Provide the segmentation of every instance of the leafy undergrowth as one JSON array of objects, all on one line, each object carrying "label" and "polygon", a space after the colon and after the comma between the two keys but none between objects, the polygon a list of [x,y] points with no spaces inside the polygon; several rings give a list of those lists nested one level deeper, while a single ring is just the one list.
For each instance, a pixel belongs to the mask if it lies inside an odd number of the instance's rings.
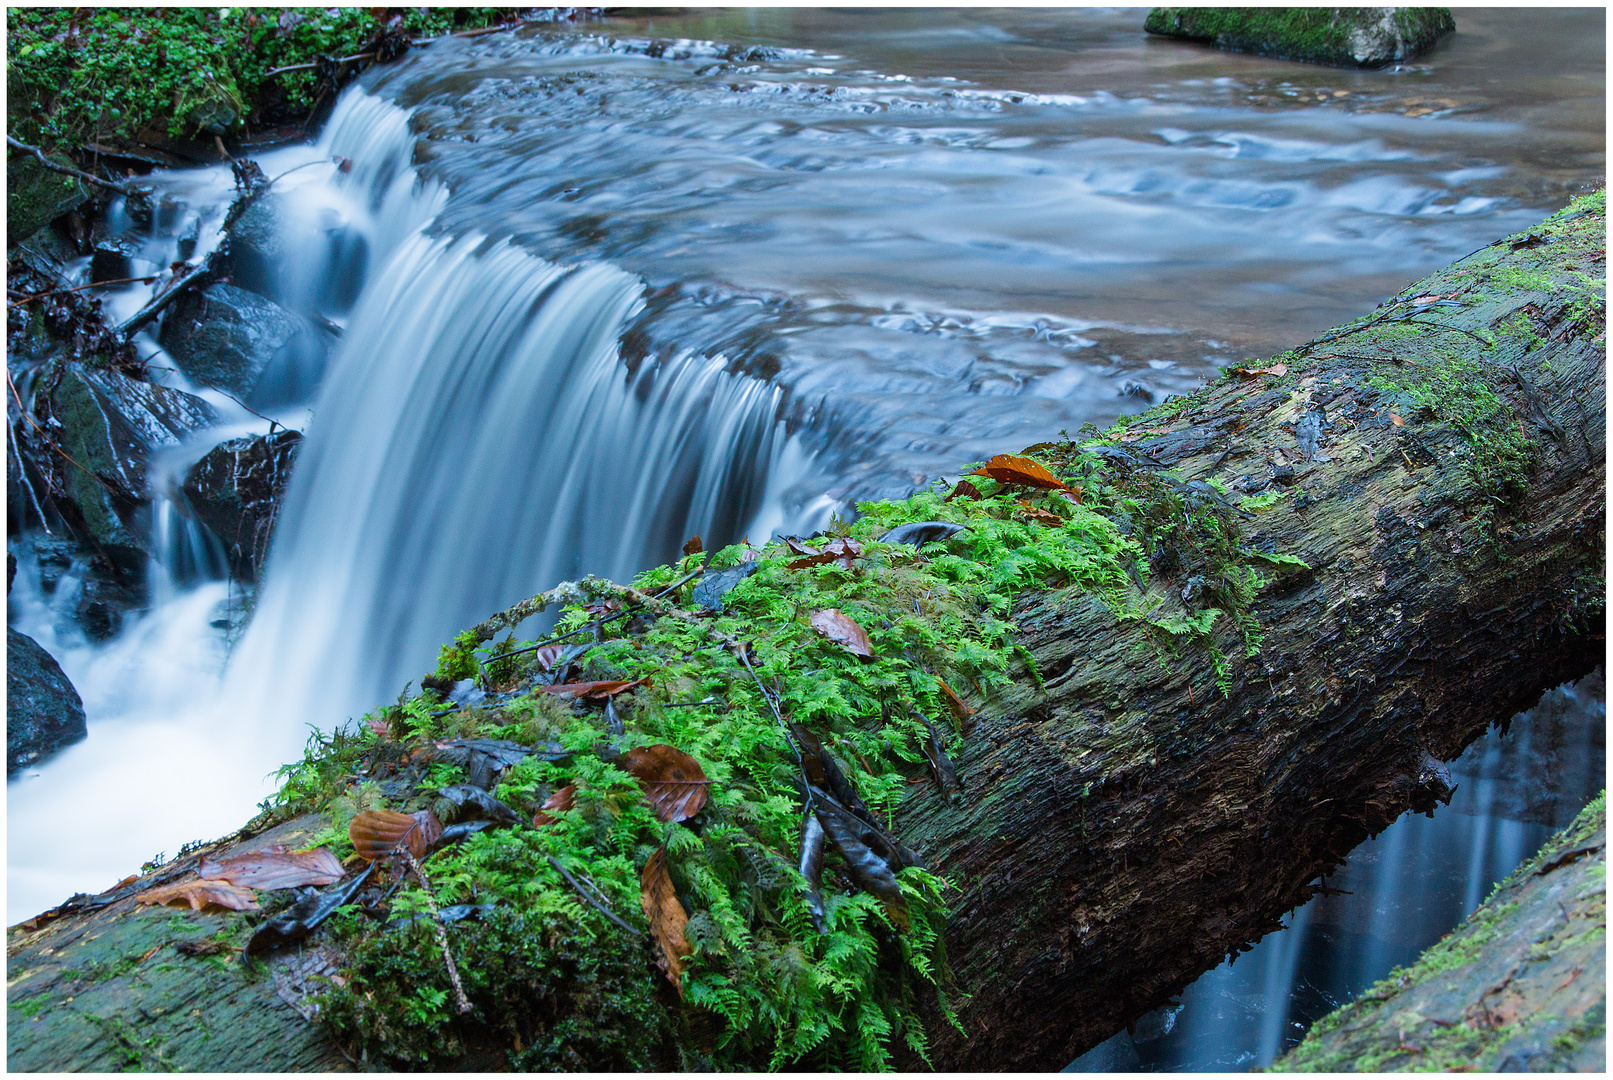
[{"label": "leafy undergrowth", "polygon": [[[344,957],[344,981],[324,995],[321,1017],[353,1057],[402,1067],[888,1069],[899,1054],[927,1060],[920,1010],[950,1017],[951,984],[942,943],[948,881],[902,842],[901,803],[921,783],[966,800],[944,746],[967,735],[971,707],[1007,685],[1016,656],[1010,603],[1028,590],[1072,586],[1100,596],[1118,618],[1150,626],[1161,663],[1184,647],[1259,646],[1248,604],[1264,581],[1238,543],[1239,514],[1217,489],[1141,463],[1117,444],[1118,431],[1080,448],[1070,441],[1033,448],[1040,461],[1000,456],[956,489],[861,505],[861,518],[814,541],[731,546],[708,558],[699,552],[641,575],[631,590],[592,578],[545,595],[567,599],[548,644],[493,638],[492,630],[538,608],[530,601],[446,646],[428,689],[311,743],[304,761],[283,771],[282,812],[323,811],[331,823],[322,840],[342,857],[388,812],[506,819],[429,855],[422,871],[357,895],[321,931]],[[881,541],[890,529],[920,521],[963,527],[919,545]],[[438,907],[462,917],[446,929],[468,1012],[436,942]],[[508,810],[476,806],[465,784],[483,784]],[[480,762],[461,739],[484,739]],[[1162,596],[1187,598],[1166,616]],[[679,771],[645,763],[678,759]]]},{"label": "leafy undergrowth", "polygon": [[131,138],[147,128],[178,137],[238,130],[254,110],[265,106],[303,115],[352,65],[270,74],[278,68],[358,55],[387,38],[426,38],[506,21],[517,9],[504,8],[130,8],[8,8],[7,83],[11,133],[29,142],[44,141],[73,149],[96,138]]}]

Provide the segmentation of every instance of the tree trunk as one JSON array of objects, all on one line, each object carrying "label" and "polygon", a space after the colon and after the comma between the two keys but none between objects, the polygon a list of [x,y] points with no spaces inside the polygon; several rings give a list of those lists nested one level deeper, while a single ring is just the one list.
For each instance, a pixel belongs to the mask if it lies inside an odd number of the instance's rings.
[{"label": "tree trunk", "polygon": [[[1258,655],[1244,658],[1237,626],[1218,633],[1228,668],[1196,646],[1172,657],[1146,621],[1119,622],[1106,605],[1073,589],[1026,594],[1013,609],[1020,642],[1034,661],[950,749],[967,788],[950,802],[931,789],[906,801],[895,829],[954,884],[946,943],[964,1035],[931,1016],[933,1064],[946,1070],[1057,1069],[1261,936],[1318,889],[1311,882],[1408,808],[1430,809],[1449,792],[1439,764],[1555,684],[1589,671],[1603,654],[1605,351],[1605,201],[1598,195],[1513,242],[1493,245],[1412,288],[1369,320],[1281,357],[1282,366],[1230,377],[1140,419],[1112,454],[1143,473],[1168,466],[1184,481],[1216,479],[1237,502],[1259,490],[1283,495],[1273,506],[1245,511],[1244,546],[1302,557],[1264,590],[1254,608],[1265,638]],[[29,980],[12,975],[8,1027],[13,1068],[97,1067],[79,1039],[48,1035],[58,1011]],[[82,950],[133,901],[7,934],[12,973],[53,968],[59,992]],[[281,1063],[267,1054],[303,1022],[285,1007],[246,1018],[265,1055],[255,1066],[236,1054],[229,1068],[326,1067],[316,1054]],[[98,985],[185,978],[219,1000],[264,990],[196,964],[168,973],[113,969]],[[1198,583],[1158,576],[1158,599],[1180,613]],[[175,1021],[111,1002],[144,1033],[166,1031]],[[189,1049],[162,1062],[188,1068],[226,1067]]]},{"label": "tree trunk", "polygon": [[[1202,653],[1160,663],[1136,626],[1121,626],[1099,602],[1055,592],[1025,597],[1013,614],[1046,691],[1026,677],[982,714],[955,759],[970,788],[960,807],[925,795],[908,806],[899,825],[965,893],[954,902],[946,939],[967,1037],[937,1022],[936,1065],[959,1070],[1060,1068],[1277,926],[1281,916],[1319,890],[1312,882],[1409,808],[1430,809],[1442,790],[1436,760],[1452,760],[1487,727],[1532,704],[1545,688],[1589,672],[1604,654],[1605,211],[1600,206],[1567,222],[1565,213],[1531,234],[1548,243],[1500,242],[1409,288],[1378,324],[1287,355],[1285,375],[1232,376],[1194,395],[1174,420],[1131,446],[1184,477],[1255,486],[1280,475],[1294,492],[1245,526],[1311,566],[1276,583],[1255,606],[1265,643],[1257,658],[1235,660],[1226,697]],[[1508,462],[1508,435],[1530,440],[1532,464]],[[1406,322],[1416,298],[1456,298]],[[1434,408],[1421,408],[1404,388],[1422,382]]]}]

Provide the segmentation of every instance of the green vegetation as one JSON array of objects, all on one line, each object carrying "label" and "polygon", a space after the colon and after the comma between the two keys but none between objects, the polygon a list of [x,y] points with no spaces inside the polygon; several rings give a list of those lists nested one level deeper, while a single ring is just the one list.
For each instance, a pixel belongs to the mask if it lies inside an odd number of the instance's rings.
[{"label": "green vegetation", "polygon": [[[1010,601],[1027,590],[1073,585],[1102,599],[1119,620],[1141,621],[1155,632],[1161,663],[1188,647],[1206,647],[1225,670],[1220,638],[1259,646],[1248,604],[1264,582],[1238,541],[1238,516],[1219,492],[1155,468],[1136,468],[1066,442],[1043,447],[1039,456],[1079,498],[973,476],[983,498],[944,500],[939,490],[860,506],[862,517],[832,531],[861,549],[860,557],[795,568],[784,544],[718,551],[707,573],[755,562],[716,615],[684,612],[691,583],[630,619],[595,624],[615,587],[591,579],[560,616],[555,632],[597,632],[581,680],[651,680],[611,700],[624,733],[612,736],[601,704],[557,698],[532,686],[541,668],[521,641],[482,642],[470,631],[444,649],[432,686],[470,677],[513,696],[493,708],[445,708],[434,691],[408,696],[348,730],[312,737],[305,761],[284,771],[283,811],[321,810],[330,822],[320,840],[347,854],[346,824],[366,809],[453,811],[434,790],[461,777],[456,767],[430,760],[432,741],[479,736],[565,750],[528,758],[504,772],[495,794],[527,819],[566,784],[576,791],[573,808],[549,811],[551,824],[486,830],[425,863],[438,904],[494,904],[482,919],[455,924],[449,935],[473,1014],[459,1019],[441,958],[423,923],[387,930],[355,915],[333,930],[347,956],[346,985],[329,991],[322,1015],[344,1046],[399,1065],[444,1069],[496,1050],[520,1068],[893,1068],[898,1051],[926,1061],[918,1004],[928,1000],[945,1015],[952,988],[941,943],[948,881],[911,865],[897,874],[905,912],[855,888],[836,854],[828,856],[822,932],[815,930],[799,862],[803,815],[796,753],[769,700],[843,762],[861,800],[900,837],[902,804],[915,783],[928,783],[925,719],[961,735],[946,689],[989,698],[1027,658],[1011,642]],[[682,1009],[669,983],[648,964],[641,944],[583,900],[554,865],[586,878],[617,914],[638,918],[641,869],[659,847],[689,915]],[[666,742],[693,756],[711,782],[705,810],[687,822],[661,825],[613,751]],[[810,627],[810,616],[833,607],[865,629],[873,656],[862,659]],[[918,549],[877,540],[897,524],[934,520],[966,525],[964,532]],[[633,586],[647,593],[668,587],[699,564],[699,555],[643,573]],[[404,884],[393,899],[392,914],[425,909],[419,884]],[[1191,579],[1195,606],[1164,607]],[[1154,579],[1175,583],[1161,594],[1148,591]]]},{"label": "green vegetation", "polygon": [[325,90],[313,71],[268,75],[275,68],[355,55],[389,29],[417,39],[499,23],[513,8],[74,8],[12,7],[7,10],[8,129],[25,142],[57,145],[73,150],[94,139],[131,139],[142,130],[183,137],[240,132],[244,126],[273,118],[263,113],[305,114]]},{"label": "green vegetation", "polygon": [[[1221,48],[1295,60],[1343,66],[1378,66],[1396,57],[1389,55],[1358,56],[1360,34],[1377,30],[1381,20],[1380,9],[1300,7],[1244,8],[1153,8],[1148,15],[1144,30],[1153,34],[1211,41]],[[1456,28],[1449,8],[1400,8],[1392,13],[1393,29],[1409,47],[1408,56],[1420,52]]]}]

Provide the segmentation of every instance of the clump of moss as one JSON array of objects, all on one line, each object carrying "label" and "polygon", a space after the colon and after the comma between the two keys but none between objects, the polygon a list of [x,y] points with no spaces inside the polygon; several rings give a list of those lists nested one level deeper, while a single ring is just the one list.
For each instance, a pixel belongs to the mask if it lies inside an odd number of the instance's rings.
[{"label": "clump of moss", "polygon": [[[591,645],[572,679],[649,681],[604,705],[547,695],[533,643],[462,636],[445,649],[430,686],[472,677],[503,698],[495,706],[455,709],[430,690],[378,711],[353,731],[315,737],[305,763],[288,770],[282,796],[288,808],[323,810],[332,822],[327,839],[342,853],[346,822],[363,809],[453,811],[434,791],[461,774],[431,750],[444,737],[484,737],[552,747],[507,769],[494,793],[528,820],[563,786],[575,792],[572,809],[547,809],[547,824],[487,830],[433,856],[426,865],[436,903],[490,905],[491,921],[456,923],[450,933],[473,1012],[457,1014],[429,935],[356,916],[331,933],[347,957],[347,984],[330,992],[324,1016],[344,1045],[378,1063],[452,1069],[484,1062],[582,1068],[698,1067],[886,1069],[928,1053],[921,1014],[951,1015],[944,948],[947,880],[915,865],[897,872],[905,913],[860,890],[834,852],[824,871],[822,930],[816,929],[799,863],[803,808],[796,749],[772,710],[811,732],[843,765],[861,800],[900,838],[907,794],[931,779],[925,751],[931,724],[953,739],[964,733],[947,691],[978,700],[1006,687],[1014,660],[1012,598],[1030,590],[1074,586],[1100,596],[1118,618],[1144,620],[1162,636],[1217,648],[1211,626],[1224,610],[1249,641],[1248,603],[1262,579],[1244,567],[1236,516],[1219,491],[1065,442],[1036,451],[1073,489],[1063,495],[975,477],[982,497],[945,499],[942,489],[860,506],[861,517],[832,531],[862,549],[850,562],[791,567],[799,556],[779,543],[716,552],[708,573],[749,563],[755,569],[724,596],[720,612],[690,613],[690,583],[629,618],[601,620],[610,610],[582,597],[562,610],[554,632]],[[586,880],[616,915],[638,921],[641,869],[659,847],[689,918],[682,1000],[653,968],[646,943],[609,922],[575,891],[559,868]],[[660,824],[616,753],[665,742],[694,757],[711,782],[704,810],[684,823]],[[1164,618],[1147,582],[1196,574],[1205,607],[1188,617]],[[862,659],[812,629],[811,615],[832,607],[866,630],[873,656]],[[965,526],[950,539],[916,548],[879,540],[896,525],[929,519]],[[643,573],[633,586],[646,593],[668,589],[698,566],[699,555]],[[406,881],[392,898],[387,917],[424,909],[420,884]],[[695,1047],[709,1062],[672,1061],[673,1046]]]},{"label": "clump of moss", "polygon": [[327,88],[311,70],[269,75],[277,68],[354,55],[387,30],[421,39],[507,21],[516,9],[500,8],[46,8],[12,7],[7,10],[8,43],[7,58],[8,118],[12,134],[28,142],[44,142],[74,150],[92,140],[110,138],[132,139],[143,130],[183,137],[240,132],[247,124],[305,114]]}]

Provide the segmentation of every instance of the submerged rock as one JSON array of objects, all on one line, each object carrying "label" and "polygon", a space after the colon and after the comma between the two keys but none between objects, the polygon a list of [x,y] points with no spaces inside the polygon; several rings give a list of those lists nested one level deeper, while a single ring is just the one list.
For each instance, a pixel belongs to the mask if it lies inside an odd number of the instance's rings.
[{"label": "submerged rock", "polygon": [[233,575],[243,580],[255,580],[262,566],[302,435],[298,431],[281,429],[269,435],[231,439],[216,446],[188,472],[182,487],[194,514],[224,543]]},{"label": "submerged rock", "polygon": [[1455,22],[1449,8],[1153,8],[1144,26],[1147,33],[1212,43],[1222,49],[1342,67],[1376,68],[1415,57],[1455,30]]},{"label": "submerged rock", "polygon": [[31,638],[8,627],[7,658],[7,777],[21,768],[87,736],[85,715],[79,695],[54,658]]},{"label": "submerged rock", "polygon": [[325,339],[312,323],[258,294],[222,282],[177,299],[164,320],[159,341],[189,378],[257,404],[275,404],[306,397],[323,371],[326,349]]}]

